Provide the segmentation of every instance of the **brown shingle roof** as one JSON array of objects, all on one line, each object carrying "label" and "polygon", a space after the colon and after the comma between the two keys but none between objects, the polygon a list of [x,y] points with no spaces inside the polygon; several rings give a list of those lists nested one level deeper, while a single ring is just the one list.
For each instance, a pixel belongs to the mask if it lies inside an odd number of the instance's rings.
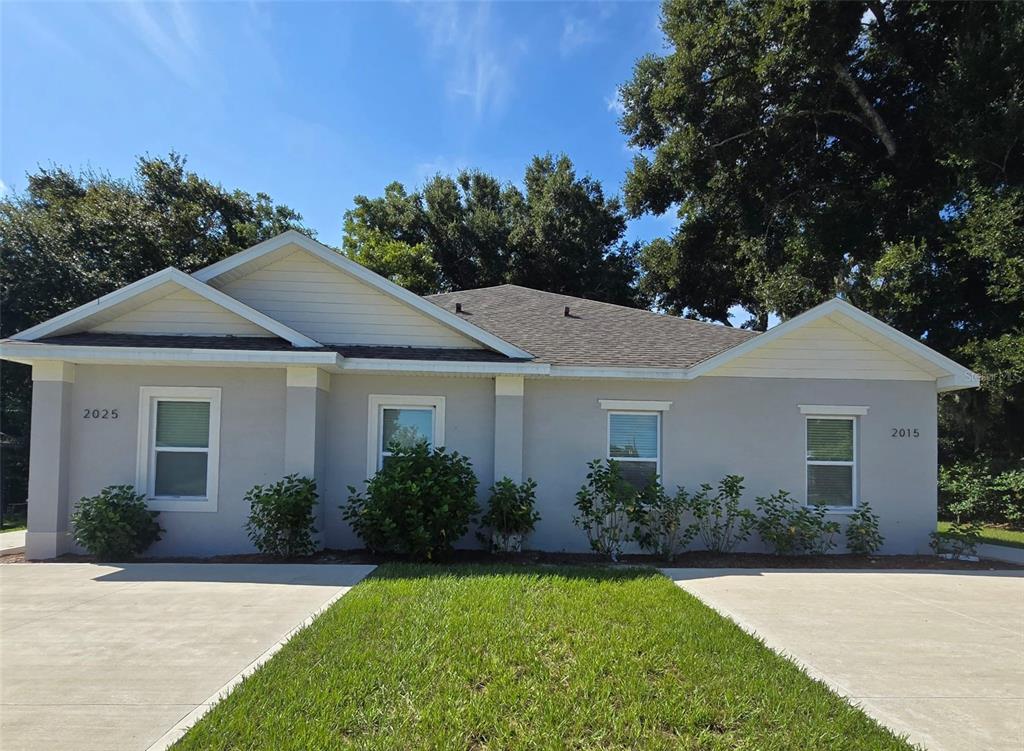
[{"label": "brown shingle roof", "polygon": [[[509,285],[502,285],[429,296],[424,298],[453,313],[460,302],[464,319],[533,354],[538,361],[558,365],[613,367],[688,367],[757,335],[750,331],[654,313],[649,311]],[[563,315],[567,305],[571,315]]]}]

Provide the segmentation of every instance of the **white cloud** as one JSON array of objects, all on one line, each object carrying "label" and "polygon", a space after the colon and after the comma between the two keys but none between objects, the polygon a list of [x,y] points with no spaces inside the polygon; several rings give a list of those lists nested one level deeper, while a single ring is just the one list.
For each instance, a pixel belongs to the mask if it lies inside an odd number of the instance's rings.
[{"label": "white cloud", "polygon": [[209,66],[203,66],[203,51],[190,7],[178,0],[165,3],[155,4],[136,2],[111,5],[118,18],[133,31],[135,36],[148,51],[176,77],[194,86],[198,86],[206,82]]},{"label": "white cloud", "polygon": [[468,100],[477,119],[502,108],[513,88],[512,69],[526,49],[525,41],[502,39],[497,33],[491,17],[490,3],[466,4],[448,2],[444,3],[427,3],[417,6],[419,23],[427,32],[432,54],[447,68],[446,92],[451,97]]},{"label": "white cloud", "polygon": [[605,97],[605,103],[608,111],[614,113],[616,117],[620,117],[624,114],[625,110],[624,104],[617,89],[613,95]]},{"label": "white cloud", "polygon": [[602,27],[605,21],[610,18],[614,11],[614,6],[609,3],[597,3],[584,6],[588,9],[584,14],[567,13],[565,17],[559,43],[559,50],[563,57],[569,56],[579,49],[598,41],[604,37]]}]

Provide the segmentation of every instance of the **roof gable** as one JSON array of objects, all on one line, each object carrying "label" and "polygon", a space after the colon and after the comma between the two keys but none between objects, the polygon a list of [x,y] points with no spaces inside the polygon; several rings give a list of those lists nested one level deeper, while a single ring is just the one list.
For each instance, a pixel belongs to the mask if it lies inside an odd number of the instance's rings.
[{"label": "roof gable", "polygon": [[22,341],[35,341],[45,337],[87,332],[145,333],[150,334],[173,333],[177,334],[267,336],[280,337],[296,347],[318,347],[319,343],[237,300],[196,280],[176,268],[167,268],[15,335],[11,339]]},{"label": "roof gable", "polygon": [[194,273],[194,277],[235,297],[329,344],[400,345],[450,347],[487,347],[509,357],[530,358],[531,354],[488,331],[443,310],[342,255],[296,231],[291,230]]},{"label": "roof gable", "polygon": [[889,380],[924,380],[937,382],[940,391],[978,386],[978,376],[961,365],[844,301],[835,298],[775,327],[761,335],[702,361],[692,369],[692,376],[802,377]]}]

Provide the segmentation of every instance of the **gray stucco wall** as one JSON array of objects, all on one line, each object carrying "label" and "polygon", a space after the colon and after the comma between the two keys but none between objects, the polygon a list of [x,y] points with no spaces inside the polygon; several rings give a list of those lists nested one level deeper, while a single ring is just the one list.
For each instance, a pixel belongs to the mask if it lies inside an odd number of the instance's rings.
[{"label": "gray stucco wall", "polygon": [[[363,491],[367,465],[367,420],[369,394],[445,396],[445,446],[470,458],[480,482],[478,496],[483,500],[493,480],[494,434],[494,381],[490,378],[455,378],[420,376],[356,376],[333,375],[328,401],[327,419],[329,428],[324,499],[328,546],[338,548],[362,547],[361,543],[342,519],[339,507],[349,497],[348,484]],[[471,531],[461,543],[467,547],[476,543]]]},{"label": "gray stucco wall", "polygon": [[[663,480],[669,488],[715,482],[729,472],[746,476],[746,500],[783,488],[802,498],[804,485],[804,421],[797,404],[867,405],[869,413],[860,418],[858,436],[860,498],[868,500],[881,518],[886,552],[924,552],[936,518],[936,396],[932,382],[704,378],[682,383],[540,379],[526,380],[523,421],[523,474],[538,481],[539,526],[527,546],[538,549],[585,551],[586,537],[572,523],[574,495],[586,476],[586,461],[606,455],[607,417],[598,399],[661,400],[674,402],[663,418]],[[242,497],[252,485],[277,480],[284,474],[286,393],[285,370],[122,366],[79,366],[71,394],[68,488],[69,506],[109,484],[130,484],[135,482],[139,390],[141,386],[219,386],[222,390],[219,508],[216,513],[164,512],[160,517],[166,538],[151,549],[152,555],[204,555],[250,551],[243,527],[249,510]],[[348,498],[348,484],[362,488],[366,473],[368,395],[373,394],[446,396],[446,446],[470,457],[479,476],[481,500],[493,481],[495,406],[493,378],[332,375],[330,392],[321,395],[323,429],[321,484],[326,545],[339,549],[360,546],[337,508]],[[84,408],[119,409],[118,420],[81,420]],[[892,427],[919,428],[920,438],[900,439],[890,437]],[[477,545],[471,533],[462,544]]]},{"label": "gray stucco wall", "polygon": [[[585,478],[585,462],[606,455],[606,412],[599,407],[598,399],[661,400],[674,402],[662,419],[663,481],[670,490],[680,484],[693,489],[703,482],[714,484],[728,472],[745,476],[746,499],[752,507],[754,497],[785,488],[802,500],[804,492],[804,419],[798,404],[869,406],[869,413],[859,419],[858,438],[860,495],[879,514],[887,552],[927,552],[928,535],[936,525],[936,395],[933,383],[906,381],[759,379],[715,377],[680,383],[656,383],[539,379],[525,381],[525,474],[538,481],[538,505],[542,519],[528,544],[539,549],[586,550],[586,539],[572,524],[574,495]],[[891,439],[891,427],[917,427],[921,435],[916,439]],[[745,549],[760,549],[755,537]],[[845,526],[844,516],[834,515]]]},{"label": "gray stucco wall", "polygon": [[[74,507],[82,496],[93,495],[109,484],[135,484],[140,386],[218,387],[222,388],[219,495],[217,512],[161,512],[158,521],[166,531],[162,540],[147,551],[147,555],[209,555],[252,551],[252,547],[243,528],[249,509],[242,497],[254,484],[275,481],[283,475],[285,409],[285,371],[276,369],[230,369],[195,367],[78,366],[72,393],[69,493],[69,506]],[[111,409],[117,407],[119,419],[81,419],[85,408]]]}]

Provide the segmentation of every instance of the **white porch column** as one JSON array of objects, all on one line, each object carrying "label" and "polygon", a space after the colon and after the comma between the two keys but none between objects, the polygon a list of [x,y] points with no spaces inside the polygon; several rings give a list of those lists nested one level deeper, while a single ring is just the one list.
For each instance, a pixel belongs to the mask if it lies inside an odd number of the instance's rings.
[{"label": "white porch column", "polygon": [[506,476],[517,482],[523,481],[523,432],[524,380],[523,376],[495,376],[495,426],[494,455],[494,481]]},{"label": "white porch column", "polygon": [[326,414],[331,375],[327,372],[316,367],[288,367],[286,379],[286,413],[284,466],[286,475],[294,473],[316,479],[320,501],[314,513],[316,527],[321,545],[325,542],[325,488]]},{"label": "white porch column", "polygon": [[70,549],[68,486],[72,388],[75,378],[75,367],[73,363],[61,361],[39,361],[32,366],[33,389],[32,400],[26,545],[25,550],[26,558],[35,560],[55,557]]}]

